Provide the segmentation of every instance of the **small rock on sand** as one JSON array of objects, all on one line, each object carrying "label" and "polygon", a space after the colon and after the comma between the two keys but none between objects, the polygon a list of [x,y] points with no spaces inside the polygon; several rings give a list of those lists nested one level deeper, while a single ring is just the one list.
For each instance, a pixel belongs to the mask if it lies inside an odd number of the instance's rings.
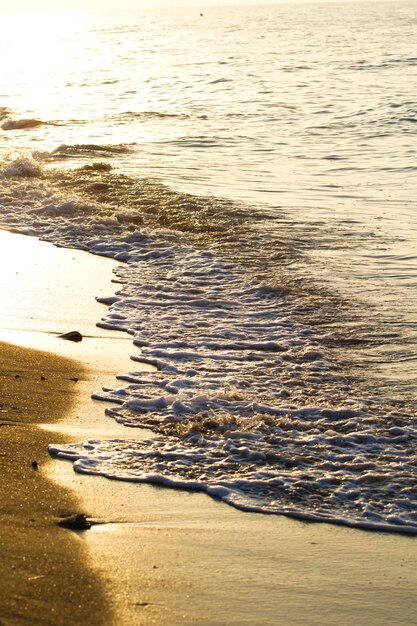
[{"label": "small rock on sand", "polygon": [[75,342],[81,342],[83,338],[81,334],[77,331],[71,331],[66,333],[59,336],[59,338],[60,338]]},{"label": "small rock on sand", "polygon": [[86,530],[91,528],[91,522],[88,520],[86,514],[80,513],[69,516],[58,522],[59,526],[73,530]]}]

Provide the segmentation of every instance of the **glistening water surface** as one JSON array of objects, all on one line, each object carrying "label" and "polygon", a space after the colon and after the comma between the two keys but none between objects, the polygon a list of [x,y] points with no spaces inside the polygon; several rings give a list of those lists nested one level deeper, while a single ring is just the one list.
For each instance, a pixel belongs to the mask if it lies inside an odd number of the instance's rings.
[{"label": "glistening water surface", "polygon": [[76,460],[75,469],[130,480],[144,480],[204,490],[238,507],[370,527],[417,532],[415,439],[417,222],[415,202],[416,64],[416,7],[414,3],[360,2],[214,9],[170,11],[117,17],[50,14],[4,17],[1,24],[0,53],[6,59],[0,93],[1,140],[0,219],[3,227],[120,259],[119,292],[105,301],[111,306],[103,324],[130,332],[143,353],[139,360],[155,365],[156,372],[133,371],[120,376],[120,387],[97,393],[115,404],[106,412],[128,426],[150,426],[157,436],[142,444],[128,439],[60,448],[56,453]]}]

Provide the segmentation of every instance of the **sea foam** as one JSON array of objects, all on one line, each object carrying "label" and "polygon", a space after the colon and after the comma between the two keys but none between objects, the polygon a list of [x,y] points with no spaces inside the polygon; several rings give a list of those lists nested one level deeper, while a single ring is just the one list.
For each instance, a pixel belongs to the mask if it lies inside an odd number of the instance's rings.
[{"label": "sea foam", "polygon": [[[124,261],[115,273],[121,289],[104,301],[111,306],[100,325],[129,332],[139,352],[131,357],[137,368],[118,376],[121,386],[97,391],[94,397],[113,404],[105,412],[125,426],[151,429],[155,435],[142,441],[130,438],[108,441],[91,440],[82,444],[50,446],[52,454],[73,460],[75,470],[124,480],[141,481],[203,491],[243,510],[290,515],[298,518],[417,534],[417,495],[415,487],[416,447],[416,418],[400,403],[362,394],[347,377],[342,365],[334,360],[326,333],[302,324],[295,313],[298,305],[264,283],[247,265],[232,262],[213,247],[196,246],[180,231],[146,226],[146,202],[143,222],[108,197],[100,201],[82,191],[94,180],[103,184],[105,168],[85,169],[67,174],[42,170],[36,160],[5,164],[0,179],[1,224],[11,229],[40,236],[61,245],[74,246]],[[152,371],[142,371],[143,363],[154,366]],[[178,202],[184,206],[190,199],[185,197]],[[125,178],[111,180],[125,185]]]}]

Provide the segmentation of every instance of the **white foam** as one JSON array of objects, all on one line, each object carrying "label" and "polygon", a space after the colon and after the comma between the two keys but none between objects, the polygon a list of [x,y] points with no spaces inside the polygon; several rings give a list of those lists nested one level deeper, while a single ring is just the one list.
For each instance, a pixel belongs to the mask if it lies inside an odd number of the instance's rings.
[{"label": "white foam", "polygon": [[101,326],[129,331],[142,354],[132,356],[133,361],[155,365],[156,371],[133,371],[118,378],[126,385],[97,392],[94,397],[115,403],[105,412],[127,426],[152,428],[159,436],[145,441],[90,441],[83,445],[51,446],[53,454],[74,460],[77,471],[102,474],[113,478],[154,482],[177,487],[202,490],[240,508],[386,530],[417,533],[417,502],[415,490],[416,442],[416,418],[406,411],[394,411],[379,398],[364,398],[350,384],[329,352],[327,336],[296,321],[295,305],[285,301],[278,291],[273,293],[245,267],[228,262],[211,251],[196,249],[173,231],[146,229],[120,219],[120,208],[111,203],[98,204],[60,190],[59,173],[46,176],[35,161],[6,164],[0,176],[0,224],[19,231],[37,235],[61,245],[78,247],[126,261],[117,271],[118,293],[101,301],[111,305]]}]

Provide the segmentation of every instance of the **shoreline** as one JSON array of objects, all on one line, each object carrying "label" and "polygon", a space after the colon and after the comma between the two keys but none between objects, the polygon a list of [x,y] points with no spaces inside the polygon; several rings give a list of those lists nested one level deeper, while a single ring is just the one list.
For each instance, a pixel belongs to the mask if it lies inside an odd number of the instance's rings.
[{"label": "shoreline", "polygon": [[[395,624],[407,626],[417,620],[417,602],[415,598],[417,546],[413,538],[296,521],[282,517],[242,512],[200,493],[193,493],[142,484],[113,481],[100,477],[75,474],[70,463],[53,459],[48,465],[48,477],[74,493],[87,513],[102,523],[81,535],[96,572],[108,582],[115,611],[114,624],[237,624],[335,624],[368,623],[377,626]],[[88,371],[77,384],[79,394],[64,422],[44,426],[48,443],[55,443],[62,434],[74,441],[83,441],[92,437],[143,437],[147,431],[122,427],[104,415],[105,404],[91,400],[91,393],[100,386],[117,384],[115,374],[130,369],[129,357],[135,349],[126,334],[94,328],[104,307],[94,302],[94,296],[110,295],[112,261],[80,252],[55,248],[51,245],[8,233],[4,237],[12,238],[16,255],[5,268],[11,275],[11,289],[27,298],[9,314],[0,308],[1,338],[76,358]],[[45,264],[37,277],[27,278],[28,267],[15,270],[19,255],[17,239],[22,248],[38,255],[45,249]],[[59,340],[50,332],[83,329],[88,338],[79,345]],[[67,276],[74,263],[83,271],[74,270],[68,283],[69,297],[56,293],[54,272]],[[55,307],[57,296],[68,306]],[[16,282],[15,272],[20,270],[22,282]]]}]

